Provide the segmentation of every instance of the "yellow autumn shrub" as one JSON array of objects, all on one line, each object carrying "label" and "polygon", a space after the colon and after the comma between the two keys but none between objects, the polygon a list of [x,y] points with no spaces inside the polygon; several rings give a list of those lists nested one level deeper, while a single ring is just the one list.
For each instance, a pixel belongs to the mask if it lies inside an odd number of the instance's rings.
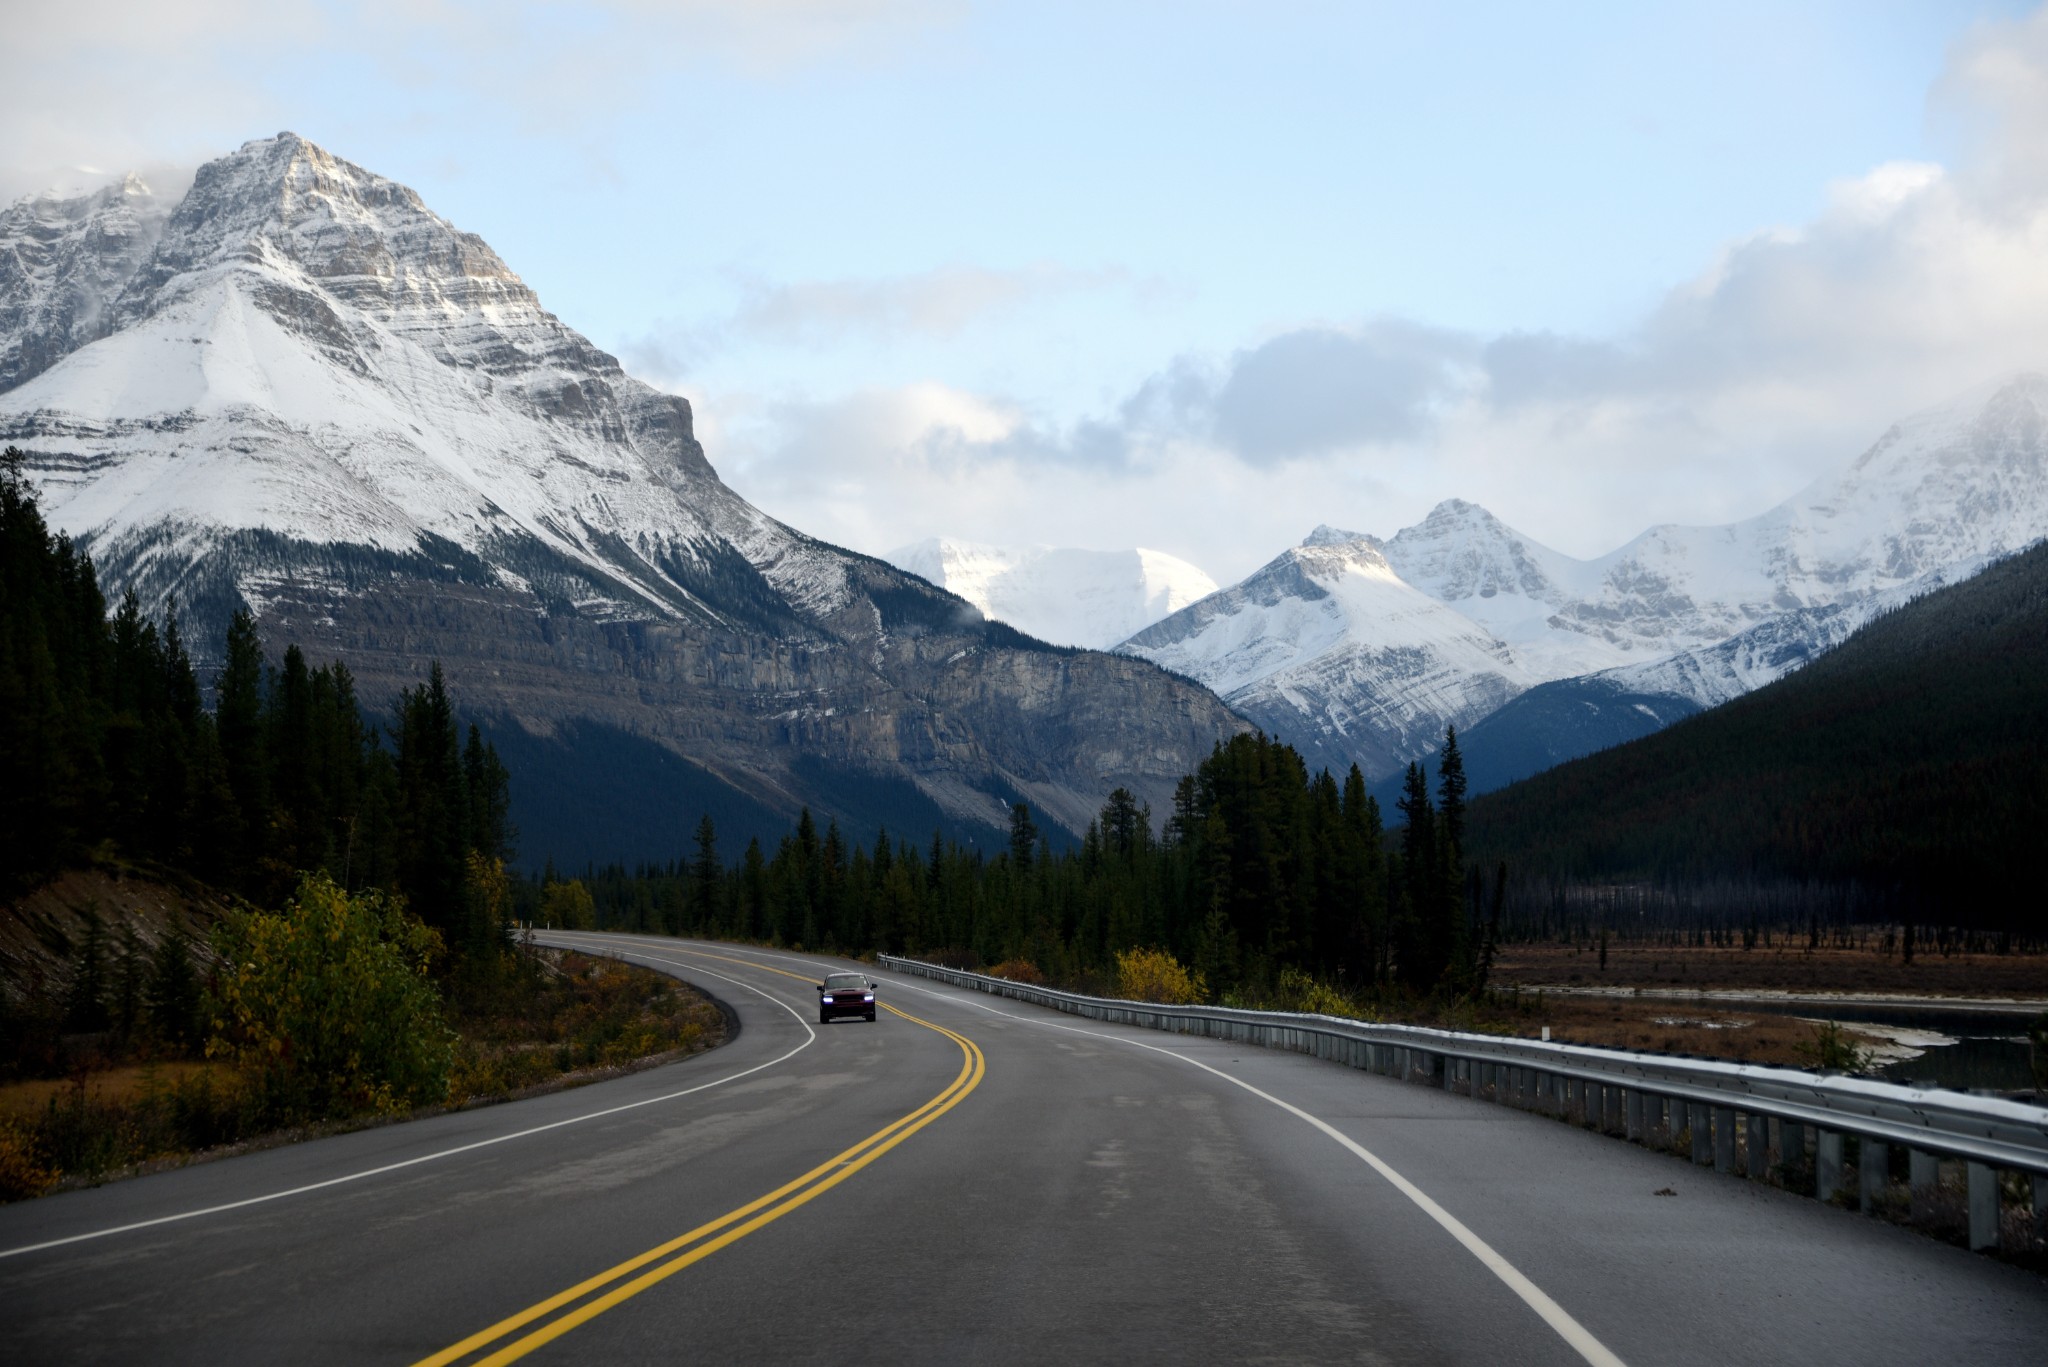
[{"label": "yellow autumn shrub", "polygon": [[1164,951],[1145,948],[1134,948],[1117,953],[1117,973],[1120,994],[1128,1000],[1168,1004],[1200,1004],[1208,999],[1208,989],[1202,975],[1187,968]]}]

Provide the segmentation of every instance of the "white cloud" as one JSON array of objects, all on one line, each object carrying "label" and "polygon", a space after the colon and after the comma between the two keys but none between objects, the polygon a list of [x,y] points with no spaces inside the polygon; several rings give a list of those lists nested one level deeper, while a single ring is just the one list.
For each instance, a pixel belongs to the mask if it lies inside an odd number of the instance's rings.
[{"label": "white cloud", "polygon": [[804,282],[779,286],[753,280],[746,284],[741,305],[721,329],[729,335],[785,344],[817,345],[867,333],[915,333],[944,338],[1048,296],[1127,285],[1125,271],[1079,271],[1048,263],[1010,270],[956,266],[895,278]]},{"label": "white cloud", "polygon": [[605,158],[590,131],[632,111],[655,85],[716,64],[758,80],[785,79],[820,61],[886,62],[913,34],[954,20],[959,8],[948,0],[607,0],[572,7],[535,0],[336,0],[320,5],[268,0],[66,0],[62,4],[11,5],[5,19],[10,61],[0,96],[0,200],[38,189],[84,166],[192,165],[252,137],[304,122],[303,90],[326,83],[376,87],[381,118],[450,127],[483,110],[538,137],[567,139],[588,153],[593,175],[606,175]]},{"label": "white cloud", "polygon": [[[875,551],[931,534],[1104,546],[1161,545],[1224,578],[1245,571],[1323,520],[1388,534],[1444,496],[1471,497],[1562,550],[1599,555],[1656,521],[1719,522],[1752,514],[1853,457],[1904,414],[2011,371],[2048,368],[2048,9],[2020,22],[1980,26],[1958,47],[1933,99],[1970,133],[1954,166],[1888,163],[1829,187],[1823,209],[1806,224],[1770,226],[1729,245],[1632,327],[1612,336],[1468,336],[1390,318],[1285,330],[1225,360],[1183,355],[1163,367],[1110,415],[1062,427],[1025,416],[988,438],[931,418],[905,397],[893,438],[852,409],[807,407],[799,438],[768,421],[749,436],[760,496],[780,514]],[[805,493],[807,470],[850,460],[870,484],[857,518]],[[841,442],[842,423],[862,423],[857,441]]]},{"label": "white cloud", "polygon": [[816,351],[920,340],[956,341],[966,331],[1012,321],[1018,314],[1073,296],[1117,290],[1143,302],[1159,297],[1167,287],[1116,268],[1080,270],[1049,262],[1008,269],[956,265],[900,276],[774,283],[745,276],[738,280],[738,303],[724,316],[708,322],[665,324],[622,345],[622,353],[638,375],[662,383],[676,383],[712,356],[728,357],[741,348]]}]

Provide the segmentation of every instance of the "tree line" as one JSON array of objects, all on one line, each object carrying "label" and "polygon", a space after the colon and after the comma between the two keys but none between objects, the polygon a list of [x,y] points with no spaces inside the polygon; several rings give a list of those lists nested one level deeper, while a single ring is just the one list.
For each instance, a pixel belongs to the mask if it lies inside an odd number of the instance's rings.
[{"label": "tree line", "polygon": [[1156,834],[1152,812],[1125,789],[1112,792],[1076,848],[1055,852],[1023,802],[1012,806],[1008,847],[991,854],[942,837],[912,841],[881,832],[869,843],[850,841],[833,821],[821,830],[807,809],[772,851],[753,839],[737,859],[724,858],[712,818],[699,821],[690,855],[664,863],[606,866],[568,880],[552,868],[514,894],[523,915],[556,925],[733,937],[827,951],[910,954],[963,965],[1004,965],[1073,983],[1112,983],[1119,955],[1134,948],[1158,949],[1188,967],[1211,995],[1268,997],[1286,976],[1317,978],[1355,992],[1468,992],[1483,985],[1490,939],[1478,912],[1478,888],[1463,869],[1464,779],[1454,731],[1447,735],[1434,797],[1423,768],[1411,765],[1394,840],[1357,767],[1340,782],[1327,771],[1311,775],[1298,751],[1261,734],[1223,741],[1176,789],[1172,811]]}]

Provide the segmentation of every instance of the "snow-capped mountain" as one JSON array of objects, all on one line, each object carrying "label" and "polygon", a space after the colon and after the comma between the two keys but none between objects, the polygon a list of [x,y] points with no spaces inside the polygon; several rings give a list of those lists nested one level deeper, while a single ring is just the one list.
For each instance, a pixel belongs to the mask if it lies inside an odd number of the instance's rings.
[{"label": "snow-capped mountain", "polygon": [[893,820],[1001,821],[1014,794],[1076,831],[1120,782],[1164,809],[1173,781],[1237,722],[1209,695],[1119,656],[1062,657],[994,637],[972,605],[878,561],[818,542],[753,508],[720,481],[693,435],[690,405],[640,382],[552,314],[484,241],[439,219],[414,192],[284,133],[209,163],[167,214],[136,180],[86,198],[25,200],[0,217],[0,354],[13,369],[0,385],[0,440],[24,447],[49,520],[88,547],[114,591],[133,586],[152,607],[175,599],[204,645],[235,605],[253,605],[273,651],[292,641],[347,660],[371,694],[407,683],[438,656],[463,700],[544,736],[583,721],[657,743],[764,808],[792,815],[801,801],[872,827],[859,794],[888,789]]},{"label": "snow-capped mountain", "polygon": [[[1467,725],[1488,696],[1501,711],[1474,740],[1520,730],[1516,753],[1563,758],[1621,740],[1768,683],[1845,638],[1874,615],[2048,536],[2048,376],[2024,373],[1982,387],[1895,424],[1864,455],[1759,516],[1724,526],[1657,526],[1598,560],[1579,560],[1548,549],[1473,504],[1453,499],[1383,543],[1364,537],[1390,603],[1397,587],[1449,614],[1431,645],[1417,649],[1411,608],[1336,611],[1316,574],[1300,575],[1301,588],[1239,593],[1311,547],[1332,539],[1326,528],[1242,584],[1160,622],[1120,647],[1208,682],[1259,724],[1303,747],[1357,762],[1376,778],[1433,749],[1446,724]],[[1446,646],[1462,630],[1493,645],[1478,654]],[[1300,629],[1310,617],[1325,625],[1319,634]]]},{"label": "snow-capped mountain", "polygon": [[1324,526],[1232,588],[1214,594],[1130,638],[1121,648],[1209,684],[1254,723],[1293,743],[1315,762],[1342,771],[1355,761],[1374,776],[1398,766],[1441,736],[1445,719],[1461,725],[1490,712],[1534,682],[1506,644],[1473,621],[1401,579],[1375,539]]},{"label": "snow-capped mountain", "polygon": [[948,538],[929,538],[888,553],[886,560],[960,596],[989,616],[1051,643],[1107,650],[1164,617],[1216,591],[1218,585],[1197,566],[1156,550],[1101,551],[1040,546],[996,547]]}]

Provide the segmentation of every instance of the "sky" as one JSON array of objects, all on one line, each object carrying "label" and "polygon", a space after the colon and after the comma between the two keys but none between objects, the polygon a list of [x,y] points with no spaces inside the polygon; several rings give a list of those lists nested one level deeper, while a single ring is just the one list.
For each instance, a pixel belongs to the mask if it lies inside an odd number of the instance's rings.
[{"label": "sky", "polygon": [[650,382],[689,397],[710,459],[740,493],[804,531],[878,555],[923,537],[1167,551],[1232,582],[1324,523],[1390,536],[1446,497],[1469,498],[1557,550],[1597,556],[1659,521],[1721,522],[1755,514],[1864,451],[1896,418],[2017,369],[2048,369],[2048,7],[1974,1],[1651,4],[949,3],[945,0],[614,0],[602,4],[72,0],[61,6],[0,0],[14,58],[0,93],[0,198],[139,168],[161,186],[244,141],[287,128],[418,191],[440,215],[488,240],[552,310]]}]

